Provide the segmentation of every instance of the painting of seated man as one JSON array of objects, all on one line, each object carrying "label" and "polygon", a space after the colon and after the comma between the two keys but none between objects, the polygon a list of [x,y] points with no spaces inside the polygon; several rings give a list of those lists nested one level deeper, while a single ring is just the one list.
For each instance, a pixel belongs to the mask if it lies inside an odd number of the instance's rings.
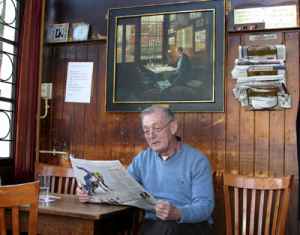
[{"label": "painting of seated man", "polygon": [[[108,71],[107,90],[108,107],[124,107],[124,109],[137,107],[141,108],[152,103],[164,103],[180,107],[188,102],[192,108],[202,106],[222,109],[224,104],[223,69],[223,44],[215,40],[224,37],[224,24],[216,25],[217,17],[220,22],[224,21],[224,12],[222,3],[210,2],[183,3],[170,6],[163,5],[158,8],[149,6],[132,8],[126,16],[126,9],[111,12],[112,16],[113,27],[109,34],[111,40],[108,40]],[[182,11],[186,6],[187,10]]]}]

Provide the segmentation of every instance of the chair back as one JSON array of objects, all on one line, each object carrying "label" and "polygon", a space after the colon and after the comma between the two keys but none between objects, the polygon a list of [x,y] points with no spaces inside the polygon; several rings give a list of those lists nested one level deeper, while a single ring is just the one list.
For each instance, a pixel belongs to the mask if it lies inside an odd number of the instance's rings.
[{"label": "chair back", "polygon": [[29,205],[28,233],[28,235],[36,235],[37,233],[38,204],[39,184],[38,180],[36,182],[14,185],[0,186],[0,235],[6,235],[6,216],[5,209],[11,209],[11,215],[12,227],[13,235],[19,235],[20,233],[19,206]]},{"label": "chair back", "polygon": [[73,170],[72,168],[59,166],[51,165],[47,164],[37,163],[35,169],[35,171],[36,179],[40,179],[44,177],[48,178],[50,185],[49,191],[52,193],[67,194],[76,194],[76,190],[77,184],[75,176],[74,178]]},{"label": "chair back", "polygon": [[232,235],[247,234],[252,235],[256,234],[273,235],[284,235],[288,209],[290,191],[292,182],[292,176],[288,176],[277,178],[250,177],[238,175],[224,174],[224,194],[226,218],[226,235]]}]

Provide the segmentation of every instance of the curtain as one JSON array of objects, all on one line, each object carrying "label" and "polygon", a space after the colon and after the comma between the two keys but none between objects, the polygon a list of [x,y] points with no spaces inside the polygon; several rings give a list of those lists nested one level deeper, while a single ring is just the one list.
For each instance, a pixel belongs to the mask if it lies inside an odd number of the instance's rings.
[{"label": "curtain", "polygon": [[14,162],[14,178],[15,182],[23,182],[32,180],[34,173],[34,167],[36,142],[37,111],[39,76],[39,63],[41,18],[43,1],[37,0],[27,0],[25,1],[21,1],[23,5],[21,8],[22,13],[20,26],[19,43],[17,67],[16,105],[16,117],[15,121],[16,135]]},{"label": "curtain", "polygon": [[299,100],[298,109],[296,122],[296,126],[297,142],[297,152],[298,168],[298,220],[300,220],[300,179],[299,181],[300,173],[300,129],[299,131],[300,125],[300,102]]}]

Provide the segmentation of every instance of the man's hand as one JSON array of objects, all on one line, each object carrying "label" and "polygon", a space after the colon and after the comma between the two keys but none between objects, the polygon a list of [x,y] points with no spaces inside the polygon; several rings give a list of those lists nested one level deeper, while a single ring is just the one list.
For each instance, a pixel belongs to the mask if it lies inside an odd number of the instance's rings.
[{"label": "man's hand", "polygon": [[162,220],[177,220],[177,221],[181,219],[181,215],[180,211],[176,207],[171,205],[169,202],[165,201],[160,201],[156,204],[155,208],[156,216]]},{"label": "man's hand", "polygon": [[83,203],[87,202],[89,198],[88,194],[82,187],[78,186],[76,189],[76,194],[78,195],[79,199],[79,201]]}]

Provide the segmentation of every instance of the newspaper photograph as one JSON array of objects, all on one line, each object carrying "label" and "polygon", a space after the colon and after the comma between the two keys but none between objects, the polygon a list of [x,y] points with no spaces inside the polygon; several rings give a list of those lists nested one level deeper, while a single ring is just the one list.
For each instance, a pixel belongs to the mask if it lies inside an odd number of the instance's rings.
[{"label": "newspaper photograph", "polygon": [[155,198],[150,193],[146,192],[143,188],[127,171],[120,161],[116,160],[112,161],[87,160],[70,157],[71,162],[74,174],[77,180],[77,183],[89,194],[89,202],[96,203],[105,203],[117,205],[126,205],[133,206],[147,210],[153,210],[156,203]]}]

